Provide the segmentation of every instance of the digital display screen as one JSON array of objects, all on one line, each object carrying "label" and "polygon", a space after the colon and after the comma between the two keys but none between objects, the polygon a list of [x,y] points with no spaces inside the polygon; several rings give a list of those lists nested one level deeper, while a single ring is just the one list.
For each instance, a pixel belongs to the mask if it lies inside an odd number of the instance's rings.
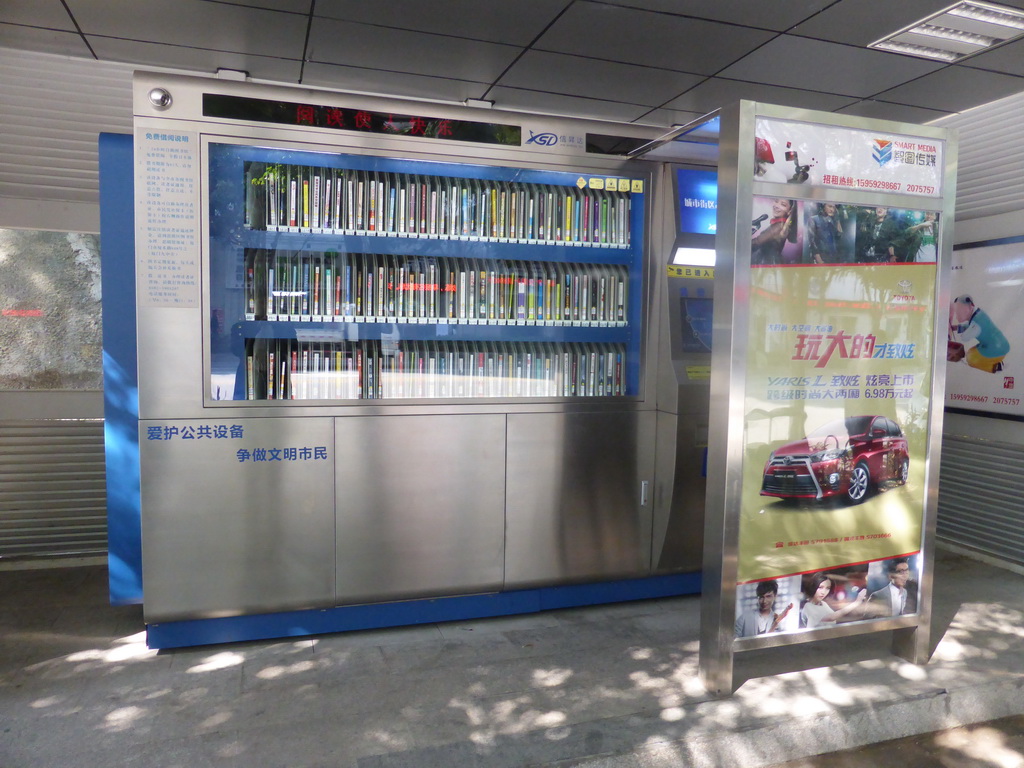
[{"label": "digital display screen", "polygon": [[378,112],[366,110],[307,104],[205,93],[203,97],[203,114],[208,117],[255,121],[259,122],[355,131],[369,133],[520,146],[522,131],[520,126]]},{"label": "digital display screen", "polygon": [[705,171],[677,169],[677,193],[680,233],[705,234],[716,234],[717,202],[717,173],[713,171]]},{"label": "digital display screen", "polygon": [[713,248],[704,248],[678,247],[673,255],[672,263],[676,265],[708,267],[715,267],[716,253]]}]

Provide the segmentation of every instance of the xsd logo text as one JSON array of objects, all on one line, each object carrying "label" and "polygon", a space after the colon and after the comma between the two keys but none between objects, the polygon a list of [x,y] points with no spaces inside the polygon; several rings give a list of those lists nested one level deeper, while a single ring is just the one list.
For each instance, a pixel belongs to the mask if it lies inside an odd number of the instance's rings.
[{"label": "xsd logo text", "polygon": [[530,138],[524,143],[529,144],[535,144],[543,146],[555,146],[558,142],[558,137],[555,133],[547,132],[537,134],[530,130]]}]

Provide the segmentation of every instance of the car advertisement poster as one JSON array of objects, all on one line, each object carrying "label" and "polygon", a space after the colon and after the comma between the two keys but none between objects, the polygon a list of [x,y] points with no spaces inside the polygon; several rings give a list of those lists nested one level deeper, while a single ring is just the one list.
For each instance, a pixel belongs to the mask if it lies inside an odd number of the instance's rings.
[{"label": "car advertisement poster", "polygon": [[1020,419],[1024,420],[1024,365],[1022,361],[1024,318],[1024,238],[1019,241],[953,251],[953,272],[947,343],[946,403],[948,407]]},{"label": "car advertisement poster", "polygon": [[944,148],[941,141],[917,137],[759,117],[756,121],[754,179],[758,180],[828,188],[941,197]]},{"label": "car advertisement poster", "polygon": [[930,211],[847,205],[840,199],[828,203],[756,196],[753,202],[744,447],[744,476],[739,531],[736,637],[796,631],[916,612],[923,526],[925,471],[935,316],[937,214]]}]

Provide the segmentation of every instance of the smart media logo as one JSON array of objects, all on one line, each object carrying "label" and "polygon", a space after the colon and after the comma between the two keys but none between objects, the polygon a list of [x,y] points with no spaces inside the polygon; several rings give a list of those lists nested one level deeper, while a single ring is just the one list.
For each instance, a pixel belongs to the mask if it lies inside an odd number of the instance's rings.
[{"label": "smart media logo", "polygon": [[534,144],[542,146],[555,146],[558,142],[558,137],[556,133],[547,132],[536,134],[531,128],[530,133],[530,138],[526,140],[525,144]]},{"label": "smart media logo", "polygon": [[873,146],[872,157],[880,166],[884,166],[892,160],[893,156],[893,140],[874,139]]}]

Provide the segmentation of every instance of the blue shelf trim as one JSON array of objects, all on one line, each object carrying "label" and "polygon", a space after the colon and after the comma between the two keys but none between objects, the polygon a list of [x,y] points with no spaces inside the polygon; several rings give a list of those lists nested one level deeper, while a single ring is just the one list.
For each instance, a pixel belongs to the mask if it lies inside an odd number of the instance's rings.
[{"label": "blue shelf trim", "polygon": [[262,162],[269,165],[276,164],[319,167],[445,177],[554,185],[575,188],[579,178],[625,178],[611,173],[552,171],[426,160],[415,160],[331,152],[276,149],[264,147],[217,143],[210,143],[210,159],[228,163],[233,160]]},{"label": "blue shelf trim", "polygon": [[701,573],[665,575],[638,579],[539,588],[481,595],[459,596],[244,616],[155,623],[147,625],[147,644],[149,648],[164,649],[212,644],[320,634],[524,614],[557,609],[700,593]]},{"label": "blue shelf trim", "polygon": [[436,321],[425,323],[410,323],[399,319],[397,323],[357,322],[331,322],[245,321],[240,324],[241,338],[295,339],[305,332],[320,332],[322,341],[337,342],[368,340],[372,341],[381,339],[383,334],[398,335],[398,343],[405,341],[491,341],[508,343],[507,336],[511,328],[517,335],[516,343],[549,342],[601,343],[627,343],[631,337],[631,328],[624,326],[612,327],[526,324],[518,325],[514,322],[494,324],[441,323]]},{"label": "blue shelf trim", "polygon": [[[465,259],[502,259],[513,262],[536,261],[543,263],[596,264],[624,265],[633,263],[633,253],[631,248],[591,246],[567,243],[562,245],[536,242],[503,242],[499,240],[438,237],[401,237],[389,234],[368,235],[321,232],[275,232],[260,230],[240,230],[237,237],[247,248],[276,249],[309,252],[328,252],[417,256],[435,259],[444,258]],[[214,236],[224,236],[220,226],[213,231]]]}]

